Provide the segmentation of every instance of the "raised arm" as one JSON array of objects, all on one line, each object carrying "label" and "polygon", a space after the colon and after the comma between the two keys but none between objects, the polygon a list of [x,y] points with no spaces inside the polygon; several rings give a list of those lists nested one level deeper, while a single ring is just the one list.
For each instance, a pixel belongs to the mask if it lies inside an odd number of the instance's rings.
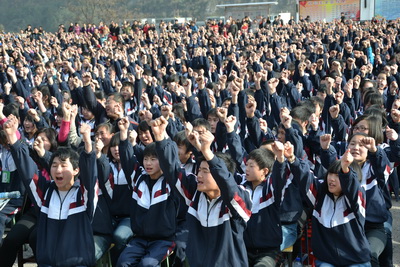
[{"label": "raised arm", "polygon": [[339,175],[340,184],[342,189],[342,192],[346,197],[353,211],[357,216],[358,214],[358,219],[364,222],[365,218],[365,207],[366,209],[365,192],[361,186],[359,182],[359,178],[354,170],[350,166],[354,159],[349,150],[347,150],[343,155],[341,159],[341,171]]},{"label": "raised arm", "polygon": [[27,145],[17,139],[16,134],[18,127],[18,120],[14,115],[10,115],[7,122],[3,126],[4,131],[6,135],[8,141],[10,145],[12,156],[18,170],[18,172],[25,186],[34,205],[40,208],[44,200],[44,196],[46,191],[48,187],[48,183],[44,177],[38,176],[38,171],[37,167],[35,163],[29,155],[29,151]]},{"label": "raised arm", "polygon": [[240,218],[247,222],[251,215],[251,204],[249,196],[247,192],[242,188],[237,185],[233,176],[228,170],[223,160],[214,155],[214,154],[211,150],[210,146],[214,138],[213,134],[209,131],[205,131],[207,132],[202,133],[199,138],[201,145],[200,149],[203,155],[209,166],[210,171],[218,186],[220,190],[221,196],[223,200],[228,206],[232,215],[238,218]]},{"label": "raised arm", "polygon": [[381,188],[385,187],[384,186],[387,182],[389,178],[390,172],[390,163],[385,152],[384,152],[382,148],[376,146],[375,141],[375,139],[371,137],[363,137],[365,138],[361,139],[361,144],[368,149],[368,157],[372,167],[374,173],[378,180],[378,182]]},{"label": "raised arm", "polygon": [[331,163],[332,164],[337,158],[337,153],[335,149],[332,145],[330,145],[332,137],[330,134],[325,134],[320,136],[321,151],[320,155],[321,159],[321,163],[324,168],[328,169]]},{"label": "raised arm", "polygon": [[286,164],[284,154],[285,148],[284,144],[278,141],[276,141],[270,145],[276,157],[272,170],[272,174],[271,175],[272,181],[274,188],[274,193],[276,200],[280,201],[282,197],[282,191],[284,186],[286,182],[286,174],[285,176]]},{"label": "raised arm", "polygon": [[197,187],[197,183],[194,175],[187,175],[184,168],[180,168],[178,153],[176,144],[171,140],[167,138],[166,129],[168,122],[163,116],[157,119],[150,122],[151,126],[156,142],[156,146],[159,163],[162,170],[167,181],[171,185],[175,185],[178,191],[184,198],[187,205],[189,205],[195,192]]},{"label": "raised arm", "polygon": [[81,153],[79,161],[80,175],[80,179],[84,187],[84,192],[88,196],[84,198],[86,209],[86,211],[90,219],[92,219],[97,205],[98,195],[98,176],[96,158],[96,154],[93,149],[92,142],[90,137],[91,131],[91,127],[87,124],[82,124],[80,130],[84,143],[85,150]]},{"label": "raised arm", "polygon": [[237,119],[235,116],[229,116],[229,117],[225,119],[225,125],[227,129],[227,143],[229,148],[229,152],[232,157],[236,162],[238,165],[242,164],[242,163],[244,159],[247,155],[247,153],[242,144],[240,137],[235,131],[235,127]]},{"label": "raised arm", "polygon": [[120,142],[119,146],[121,165],[126,177],[129,186],[132,186],[132,175],[135,172],[139,169],[139,163],[136,158],[132,144],[128,141],[128,131],[130,123],[128,117],[124,117],[118,122],[118,126],[120,130]]}]

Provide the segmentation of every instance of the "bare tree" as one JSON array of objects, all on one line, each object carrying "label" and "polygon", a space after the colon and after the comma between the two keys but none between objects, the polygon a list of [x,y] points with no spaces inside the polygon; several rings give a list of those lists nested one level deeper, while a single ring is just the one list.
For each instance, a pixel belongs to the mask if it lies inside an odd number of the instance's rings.
[{"label": "bare tree", "polygon": [[128,4],[128,0],[74,0],[68,2],[66,8],[73,14],[75,14],[77,22],[92,23],[97,23],[100,21],[109,21],[118,20],[119,18],[128,17],[129,12],[127,8]]}]

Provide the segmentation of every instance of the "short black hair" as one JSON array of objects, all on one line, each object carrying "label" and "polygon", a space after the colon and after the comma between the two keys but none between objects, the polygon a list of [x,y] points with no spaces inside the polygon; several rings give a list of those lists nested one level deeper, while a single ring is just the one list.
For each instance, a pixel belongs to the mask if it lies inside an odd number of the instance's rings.
[{"label": "short black hair", "polygon": [[146,146],[143,152],[143,158],[148,157],[154,157],[154,155],[157,159],[158,157],[156,149],[156,143],[154,142]]},{"label": "short black hair", "polygon": [[[215,155],[217,157],[223,160],[229,172],[233,175],[235,174],[236,168],[236,164],[230,154],[220,152],[216,152]],[[207,161],[204,157],[205,156],[200,156],[197,161],[200,166],[200,162]]]},{"label": "short black hair", "polygon": [[128,81],[126,81],[122,83],[122,88],[127,87],[129,87],[131,92],[133,93],[134,91],[134,84]]},{"label": "short black hair", "polygon": [[68,159],[69,159],[72,165],[73,169],[75,169],[79,167],[79,157],[78,153],[73,150],[72,148],[64,147],[59,147],[52,155],[50,161],[50,166],[52,165],[55,158],[58,157],[61,161],[65,161]]},{"label": "short black hair", "polygon": [[318,92],[320,93],[327,94],[327,88],[326,84],[320,84],[319,89],[318,87],[317,94]]},{"label": "short black hair", "polygon": [[184,108],[182,103],[176,103],[175,105],[174,103],[172,110],[175,114],[175,116],[181,120],[182,122],[186,121]]},{"label": "short black hair", "polygon": [[[292,119],[297,119],[301,121],[302,122],[308,121],[308,120],[312,113],[310,109],[304,106],[300,105],[301,106],[297,106],[291,110],[290,115],[294,118]],[[315,110],[315,107],[314,108]]]},{"label": "short black hair", "polygon": [[102,127],[106,128],[109,133],[113,133],[114,132],[114,128],[112,124],[108,122],[104,122],[106,123],[102,123],[98,125],[97,125],[94,132],[96,133],[101,129],[99,128],[104,128]]},{"label": "short black hair", "polygon": [[12,114],[13,115],[17,118],[20,118],[19,113],[19,108],[17,104],[15,103],[10,103],[5,106],[4,105],[3,113],[5,117],[7,117]]},{"label": "short black hair", "polygon": [[57,137],[57,133],[55,129],[51,128],[40,128],[39,130],[35,132],[34,137],[35,140],[37,138],[39,134],[44,133],[49,141],[51,145],[50,150],[52,152],[56,151],[56,150],[58,146]]},{"label": "short black hair", "polygon": [[[340,173],[342,169],[340,160],[337,160],[330,164],[330,165],[328,168],[327,172],[325,175],[325,180],[326,180],[329,173],[334,174],[338,174]],[[362,172],[360,167],[357,163],[353,161],[350,165],[350,168],[357,173],[358,181],[361,181],[362,177]]]},{"label": "short black hair", "polygon": [[107,99],[112,96],[114,101],[121,104],[122,107],[126,106],[125,105],[125,101],[122,95],[118,92],[113,92],[109,94],[108,93]]},{"label": "short black hair", "polygon": [[148,68],[145,68],[143,72],[143,75],[152,76],[152,70]]},{"label": "short black hair", "polygon": [[193,145],[190,143],[186,136],[185,131],[180,131],[174,136],[173,140],[178,146],[181,145],[185,146],[186,148],[186,153],[190,151],[193,151],[194,149]]},{"label": "short black hair", "polygon": [[179,75],[175,74],[174,75],[170,75],[167,79],[167,82],[170,83],[174,82],[178,83],[180,79],[179,80]]},{"label": "short black hair", "polygon": [[321,109],[322,111],[324,107],[324,100],[323,100],[320,98],[316,96],[312,96],[310,99],[311,103],[312,101],[314,105],[319,105]]},{"label": "short black hair", "polygon": [[212,108],[207,112],[206,117],[208,119],[210,115],[218,118],[217,111],[217,109],[216,108]]},{"label": "short black hair", "polygon": [[151,131],[151,128],[147,122],[148,121],[141,121],[138,126],[138,132],[139,130],[142,131]]},{"label": "short black hair", "polygon": [[96,92],[94,93],[96,97],[96,99],[101,100],[105,99],[105,94],[103,90],[96,90],[98,91],[94,91]]},{"label": "short black hair", "polygon": [[193,128],[202,126],[207,129],[205,130],[211,131],[211,127],[210,122],[209,123],[206,119],[202,118],[198,118],[194,120],[193,120],[192,124]]},{"label": "short black hair", "polygon": [[268,168],[269,172],[267,175],[270,173],[271,173],[273,165],[275,161],[275,156],[273,152],[264,148],[260,148],[258,149],[252,150],[248,156],[248,160],[252,159],[253,160],[256,162],[260,169]]}]

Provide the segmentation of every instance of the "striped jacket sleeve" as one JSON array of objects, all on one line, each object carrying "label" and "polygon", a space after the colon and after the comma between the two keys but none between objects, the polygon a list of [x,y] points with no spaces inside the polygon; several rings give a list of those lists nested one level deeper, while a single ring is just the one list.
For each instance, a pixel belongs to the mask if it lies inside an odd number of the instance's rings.
[{"label": "striped jacket sleeve", "polygon": [[31,157],[30,157],[28,148],[26,144],[21,141],[18,141],[11,146],[11,152],[20,176],[34,205],[39,208],[41,207],[44,201],[45,193],[51,181],[47,181],[46,178],[40,175],[37,166]]}]

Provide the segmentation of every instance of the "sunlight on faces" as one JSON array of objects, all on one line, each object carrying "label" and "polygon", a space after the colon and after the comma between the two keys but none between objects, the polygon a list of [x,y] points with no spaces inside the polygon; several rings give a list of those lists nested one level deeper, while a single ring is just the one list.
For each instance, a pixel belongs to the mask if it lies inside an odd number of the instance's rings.
[{"label": "sunlight on faces", "polygon": [[105,107],[107,115],[108,116],[112,118],[116,117],[117,116],[116,111],[119,107],[120,109],[120,103],[119,103],[114,100],[114,96],[109,96],[106,102]]},{"label": "sunlight on faces", "polygon": [[63,161],[58,157],[55,157],[53,161],[51,166],[50,173],[52,178],[55,182],[57,186],[60,191],[67,191],[71,188],[74,183],[74,178],[79,172],[79,168],[74,169],[71,163],[69,158]]},{"label": "sunlight on faces", "polygon": [[219,120],[219,118],[215,116],[209,115],[207,119],[211,126],[211,133],[215,134],[217,125]]},{"label": "sunlight on faces", "polygon": [[38,134],[38,137],[42,137],[41,138],[44,144],[44,148],[47,152],[48,151],[51,149],[51,144],[47,136],[43,131],[42,133]]},{"label": "sunlight on faces", "polygon": [[126,101],[130,100],[133,96],[133,94],[131,90],[130,86],[125,86],[121,88],[120,92],[124,99]]},{"label": "sunlight on faces", "polygon": [[328,173],[327,178],[328,191],[334,195],[335,196],[340,196],[340,195],[342,192],[342,190],[338,174]]},{"label": "sunlight on faces", "polygon": [[249,159],[246,163],[246,177],[247,181],[251,182],[258,185],[260,183],[264,180],[269,171],[268,168],[264,168],[260,169],[260,168],[256,161],[252,159]]},{"label": "sunlight on faces", "polygon": [[23,124],[25,132],[29,134],[31,134],[35,133],[37,129],[35,124],[29,120],[27,119],[25,119]]},{"label": "sunlight on faces", "polygon": [[361,163],[366,161],[368,153],[368,149],[361,144],[361,140],[366,137],[360,135],[355,135],[350,141],[348,147],[350,150],[351,155],[354,157],[354,161],[358,162],[362,162]]},{"label": "sunlight on faces", "polygon": [[369,132],[369,124],[367,120],[361,120],[357,125],[353,126],[353,133],[363,133],[368,134]]},{"label": "sunlight on faces", "polygon": [[143,165],[145,170],[152,180],[153,179],[157,179],[161,176],[162,172],[160,167],[158,158],[155,156],[145,156],[143,160]]},{"label": "sunlight on faces", "polygon": [[138,136],[141,142],[146,146],[152,143],[153,141],[153,139],[149,130],[143,131],[139,129],[138,134]]},{"label": "sunlight on faces", "polygon": [[206,161],[202,161],[199,168],[197,176],[197,189],[198,191],[206,193],[219,190],[219,188],[210,171],[209,166],[209,165]]},{"label": "sunlight on faces", "polygon": [[381,89],[385,88],[387,85],[387,78],[385,74],[379,74],[377,78],[377,80],[378,88]]},{"label": "sunlight on faces", "polygon": [[100,127],[96,133],[95,134],[96,137],[100,139],[103,143],[105,147],[108,146],[113,135],[113,134],[108,131],[106,127]]}]

